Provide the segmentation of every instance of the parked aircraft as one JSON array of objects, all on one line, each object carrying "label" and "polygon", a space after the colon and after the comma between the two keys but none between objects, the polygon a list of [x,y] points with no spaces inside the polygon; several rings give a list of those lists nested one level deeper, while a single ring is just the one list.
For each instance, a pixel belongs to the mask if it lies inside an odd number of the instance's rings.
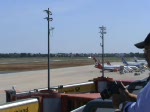
[{"label": "parked aircraft", "polygon": [[95,68],[96,68],[103,70],[101,69],[105,68],[103,69],[111,72],[114,72],[119,71],[120,67],[121,66],[113,66],[104,64],[104,67],[102,65],[99,60],[97,60],[94,56],[93,59],[95,62]]},{"label": "parked aircraft", "polygon": [[[119,65],[113,65],[108,61],[107,60],[107,65],[116,66],[120,66],[120,70],[121,70],[125,73],[133,72],[135,70],[133,68],[129,66]],[[135,66],[137,69],[139,68]]]},{"label": "parked aircraft", "polygon": [[135,66],[139,68],[143,67],[144,66],[140,63],[136,62],[127,62],[122,56],[122,61],[124,65],[129,66]]},{"label": "parked aircraft", "polygon": [[[104,66],[104,70],[107,70],[111,72],[115,72],[120,70],[120,66],[116,67],[117,66],[105,65]],[[95,66],[96,68],[103,69],[103,66],[99,63],[96,65]]]},{"label": "parked aircraft", "polygon": [[[139,64],[140,65],[134,65],[128,64],[125,60],[124,58],[124,63],[126,63],[126,65],[111,65],[109,61],[107,61],[107,66],[105,63],[104,66],[104,70],[111,71],[111,72],[118,71],[122,71],[123,73],[127,73],[135,71],[140,71],[141,70],[143,66]],[[94,56],[93,59],[95,62],[95,68],[102,69],[103,69],[103,67],[99,60],[97,60]]]},{"label": "parked aircraft", "polygon": [[140,60],[136,58],[138,57],[134,57],[134,61],[142,64],[146,66],[147,66],[147,61],[145,60]]},{"label": "parked aircraft", "polygon": [[[142,64],[142,63],[138,63],[138,62],[128,62],[122,57],[122,61],[126,66],[129,66],[134,69],[135,68],[135,70],[141,72],[141,73],[144,72],[146,67],[145,67],[145,65]],[[138,67],[138,70],[136,70],[137,69],[136,67]],[[135,66],[137,66],[135,67]]]}]

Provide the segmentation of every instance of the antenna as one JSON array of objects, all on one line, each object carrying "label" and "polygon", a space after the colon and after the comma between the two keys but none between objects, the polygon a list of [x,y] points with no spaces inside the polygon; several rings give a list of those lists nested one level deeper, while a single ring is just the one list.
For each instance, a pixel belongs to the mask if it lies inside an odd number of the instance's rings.
[{"label": "antenna", "polygon": [[100,28],[100,32],[98,33],[102,34],[100,36],[102,39],[102,43],[100,43],[100,45],[102,48],[102,67],[103,65],[102,70],[102,77],[104,77],[104,34],[106,34],[106,30],[105,32],[106,28],[107,27],[101,26],[103,27],[98,27]]},{"label": "antenna", "polygon": [[[48,32],[52,31],[51,36],[53,36],[53,30],[56,28],[52,27],[48,30],[51,30]],[[50,35],[50,34],[49,33],[49,35]]]},{"label": "antenna", "polygon": [[50,30],[49,26],[50,28],[50,23],[49,22],[53,20],[53,18],[50,18],[50,15],[52,15],[52,13],[49,9],[48,7],[48,10],[45,10],[43,11],[47,13],[47,17],[43,18],[46,19],[48,21],[48,90],[50,90],[50,38],[49,40],[50,36],[50,31],[54,29],[53,27],[53,29],[51,28]]}]

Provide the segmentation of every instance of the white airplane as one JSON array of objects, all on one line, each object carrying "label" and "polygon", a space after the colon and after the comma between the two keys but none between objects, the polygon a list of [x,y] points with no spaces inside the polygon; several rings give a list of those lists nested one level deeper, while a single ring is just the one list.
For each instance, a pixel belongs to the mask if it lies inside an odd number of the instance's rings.
[{"label": "white airplane", "polygon": [[139,68],[144,68],[144,67],[141,63],[135,62],[127,62],[122,56],[122,61],[124,65],[129,66],[135,66]]},{"label": "white airplane", "polygon": [[120,70],[120,66],[116,67],[118,66],[105,65],[104,66],[104,67],[99,63],[98,63],[94,66],[99,69],[103,69],[104,68],[104,70],[107,70],[111,72],[116,72]]},{"label": "white airplane", "polygon": [[120,66],[116,66],[108,65],[104,64],[104,68],[102,65],[99,60],[97,60],[94,56],[93,59],[95,62],[95,68],[97,68],[102,70],[103,69],[111,72],[115,72],[120,70]]},{"label": "white airplane", "polygon": [[[111,65],[109,61],[107,61],[107,65],[116,66],[120,66],[120,70],[121,70],[125,73],[133,72],[134,70],[131,65],[131,68],[130,66],[118,65]],[[139,68],[135,66],[137,69]]]},{"label": "white airplane", "polygon": [[[129,73],[130,72],[137,71],[140,69],[136,66],[130,65],[124,65],[126,66],[122,65],[111,65],[109,61],[107,61],[107,66],[105,63],[104,66],[104,70],[106,70],[112,72],[120,71],[120,70],[125,72],[123,73]],[[95,62],[95,68],[102,69],[103,69],[103,67],[99,60],[98,60],[94,57],[92,57]]]},{"label": "white airplane", "polygon": [[147,61],[145,60],[138,60],[137,57],[134,57],[134,61],[142,64],[146,66],[147,66]]}]

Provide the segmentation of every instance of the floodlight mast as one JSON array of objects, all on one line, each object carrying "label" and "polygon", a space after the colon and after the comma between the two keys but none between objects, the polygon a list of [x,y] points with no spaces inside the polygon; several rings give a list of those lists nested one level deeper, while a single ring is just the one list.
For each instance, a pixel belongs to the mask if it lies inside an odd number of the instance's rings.
[{"label": "floodlight mast", "polygon": [[105,32],[106,28],[107,27],[101,26],[103,27],[98,27],[100,28],[100,32],[98,32],[102,35],[100,36],[102,39],[102,43],[100,43],[100,45],[102,48],[102,77],[104,77],[104,34],[106,34],[106,30]]},{"label": "floodlight mast", "polygon": [[[49,7],[48,10],[44,10],[47,13],[47,17],[44,18],[44,19],[47,19],[48,22],[48,90],[50,90],[50,31],[51,29],[49,28],[50,27],[50,23],[49,23],[51,21],[53,20],[53,18],[50,18],[50,15],[52,15],[52,12],[49,10]],[[52,30],[53,30],[53,29]]]}]

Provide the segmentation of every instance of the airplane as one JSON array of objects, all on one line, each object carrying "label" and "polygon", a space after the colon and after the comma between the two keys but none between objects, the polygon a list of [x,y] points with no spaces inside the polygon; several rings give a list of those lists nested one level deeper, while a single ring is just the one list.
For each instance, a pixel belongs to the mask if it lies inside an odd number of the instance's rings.
[{"label": "airplane", "polygon": [[138,60],[137,57],[134,56],[134,61],[137,62],[146,62],[146,60]]},{"label": "airplane", "polygon": [[97,68],[103,70],[101,69],[105,68],[103,69],[111,72],[114,72],[119,71],[120,67],[121,66],[116,66],[108,65],[104,65],[104,68],[102,65],[99,60],[97,60],[94,56],[93,59],[95,62],[95,68]]},{"label": "airplane", "polygon": [[[122,56],[122,61],[124,65],[129,66],[137,71],[143,72],[144,70],[145,72],[145,67],[142,63],[134,62],[127,62]],[[138,70],[137,68],[138,66]]]},{"label": "airplane", "polygon": [[[135,70],[131,67],[133,66],[129,66],[119,65],[112,65],[113,66],[120,66],[120,71],[123,71],[125,73],[133,72]],[[107,65],[110,65],[112,64],[108,61],[107,60]],[[137,66],[136,68],[138,69]]]},{"label": "airplane", "polygon": [[[109,61],[107,61],[107,65],[104,64],[104,70],[107,70],[111,72],[119,71],[123,71],[123,73],[127,73],[135,71],[139,71],[139,67],[138,67],[134,65],[111,65]],[[95,68],[102,69],[103,67],[99,60],[97,60],[94,56],[93,59],[94,60],[96,64],[95,63]]]},{"label": "airplane", "polygon": [[142,60],[136,59],[138,58],[134,56],[134,61],[142,64],[146,66],[147,66],[147,61],[146,60]]},{"label": "airplane", "polygon": [[99,63],[96,65],[94,66],[99,69],[103,69],[104,68],[104,70],[107,70],[111,72],[115,72],[120,70],[120,66],[116,67],[117,66],[105,65],[104,66],[104,67]]},{"label": "airplane", "polygon": [[139,68],[143,67],[141,63],[135,62],[127,62],[122,56],[122,61],[124,65],[131,66],[135,66]]}]

